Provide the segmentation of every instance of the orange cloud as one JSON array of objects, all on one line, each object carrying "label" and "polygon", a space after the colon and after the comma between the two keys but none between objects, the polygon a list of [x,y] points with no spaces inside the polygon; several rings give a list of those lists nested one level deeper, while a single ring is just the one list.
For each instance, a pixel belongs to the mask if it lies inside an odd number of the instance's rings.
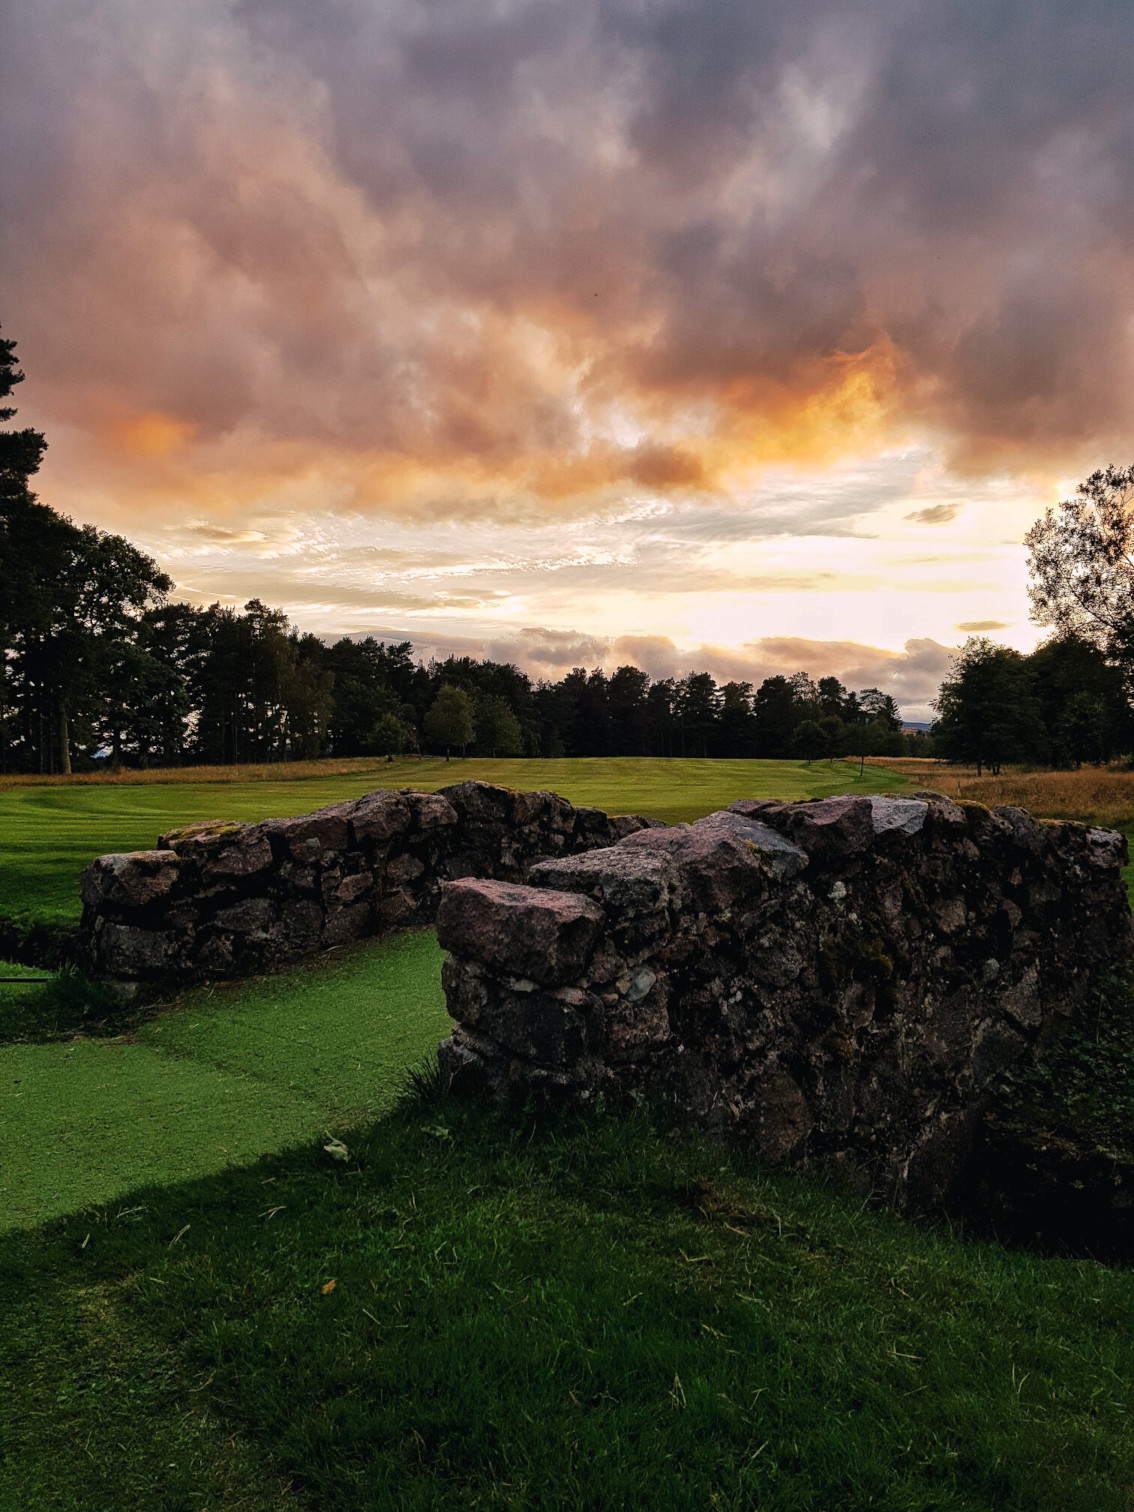
[{"label": "orange cloud", "polygon": [[0,160],[0,196],[7,205],[5,323],[44,399],[42,424],[82,434],[66,484],[169,507],[232,508],[284,493],[301,505],[462,518],[468,513],[565,514],[621,489],[680,493],[747,490],[758,470],[780,462],[833,462],[918,435],[969,469],[1067,464],[1134,434],[1134,358],[1124,317],[1134,254],[1119,204],[1134,108],[1124,70],[1132,22],[1120,10],[1084,21],[1078,0],[1059,0],[1027,34],[927,0],[899,24],[881,8],[764,6],[679,0],[657,9],[629,1],[545,7],[304,7],[287,0],[186,0],[172,19],[116,5],[114,26],[91,29],[77,0],[23,9],[6,36],[2,103],[9,141],[39,144]]},{"label": "orange cloud", "polygon": [[197,428],[194,422],[158,412],[152,412],[121,421],[110,428],[110,439],[129,457],[164,457],[189,445],[195,436]]}]

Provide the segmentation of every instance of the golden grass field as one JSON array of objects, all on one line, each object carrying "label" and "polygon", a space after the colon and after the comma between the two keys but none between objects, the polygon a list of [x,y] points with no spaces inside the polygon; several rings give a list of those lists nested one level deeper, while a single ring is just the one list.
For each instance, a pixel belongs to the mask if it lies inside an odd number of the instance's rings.
[{"label": "golden grass field", "polygon": [[1034,770],[1022,767],[1004,768],[999,776],[977,775],[975,768],[947,764],[927,759],[893,758],[868,758],[867,764],[907,777],[913,786],[935,790],[952,797],[979,802],[991,806],[1005,804],[1021,807],[1038,817],[1076,820],[1123,830],[1134,828],[1134,770],[1118,765],[1103,767],[1084,767],[1077,771]]}]

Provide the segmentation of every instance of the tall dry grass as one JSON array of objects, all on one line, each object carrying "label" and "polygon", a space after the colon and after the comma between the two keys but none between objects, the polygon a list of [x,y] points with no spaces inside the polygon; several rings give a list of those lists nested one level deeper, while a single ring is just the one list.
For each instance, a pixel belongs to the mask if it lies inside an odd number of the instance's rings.
[{"label": "tall dry grass", "polygon": [[1041,818],[1072,819],[1117,829],[1134,829],[1134,771],[1117,765],[1081,768],[1077,771],[1034,770],[1022,767],[1003,768],[999,776],[976,775],[975,767],[949,765],[925,759],[872,758],[867,763],[906,775],[915,786],[935,790],[952,797],[979,802],[991,806],[1006,804],[1020,807]]}]

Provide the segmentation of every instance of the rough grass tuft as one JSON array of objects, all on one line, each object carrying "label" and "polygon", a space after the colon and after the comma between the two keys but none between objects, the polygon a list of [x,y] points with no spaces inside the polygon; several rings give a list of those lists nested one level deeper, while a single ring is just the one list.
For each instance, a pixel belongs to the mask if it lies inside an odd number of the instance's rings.
[{"label": "rough grass tuft", "polygon": [[24,986],[15,983],[0,985],[0,1044],[37,1043],[83,1034],[116,1033],[121,1024],[126,1006],[121,996],[103,983],[93,980],[77,968],[66,965],[45,984]]}]

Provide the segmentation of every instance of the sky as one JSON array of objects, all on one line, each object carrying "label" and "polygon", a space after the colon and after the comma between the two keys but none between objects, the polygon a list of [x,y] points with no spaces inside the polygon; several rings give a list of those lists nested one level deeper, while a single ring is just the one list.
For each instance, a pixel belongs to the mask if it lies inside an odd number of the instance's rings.
[{"label": "sky", "polygon": [[972,632],[1029,650],[1042,633],[1028,620],[1025,530],[1093,469],[1133,458],[1134,14],[1126,0],[195,0],[13,0],[0,11],[0,319],[26,371],[17,423],[43,428],[50,444],[39,495],[72,518],[126,534],[156,557],[189,601],[280,604],[303,630],[412,640],[422,656],[462,652],[514,661],[536,677],[631,661],[660,677],[695,669],[749,681],[799,669],[893,692],[909,719],[925,718],[952,651]]}]

